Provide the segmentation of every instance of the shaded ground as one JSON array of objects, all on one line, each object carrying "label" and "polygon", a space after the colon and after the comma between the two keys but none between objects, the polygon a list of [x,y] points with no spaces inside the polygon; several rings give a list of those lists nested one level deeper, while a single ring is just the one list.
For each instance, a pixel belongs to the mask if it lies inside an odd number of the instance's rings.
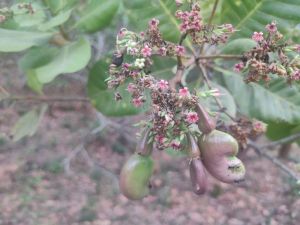
[{"label": "shaded ground", "polygon": [[[149,225],[176,224],[194,225],[198,224],[209,225],[241,225],[245,224],[298,225],[300,220],[300,198],[296,196],[296,190],[284,174],[267,161],[250,152],[246,156],[244,160],[247,170],[247,178],[245,182],[239,185],[231,185],[221,184],[210,177],[210,188],[208,194],[198,197],[191,190],[187,166],[188,162],[185,158],[173,157],[163,153],[155,153],[156,167],[152,182],[153,188],[151,195],[143,200],[138,202],[129,201],[118,192],[118,174],[124,162],[132,152],[129,144],[124,144],[124,140],[117,130],[106,130],[98,137],[90,141],[86,149],[91,159],[87,158],[82,152],[71,160],[71,174],[67,175],[64,170],[63,162],[83,141],[85,136],[96,124],[96,115],[93,109],[87,104],[54,104],[47,113],[41,124],[38,132],[34,137],[25,139],[17,143],[11,143],[8,137],[10,128],[18,117],[18,114],[30,109],[33,105],[23,102],[12,105],[8,108],[0,104],[0,225],[85,225],[89,224],[98,225],[126,225],[145,224]],[[0,84],[13,93],[23,92],[24,79],[18,70],[13,58],[2,57],[0,75]],[[55,91],[48,88],[47,93],[66,95],[81,95],[85,92],[77,79],[60,80],[55,86]],[[294,147],[292,157],[299,162],[299,149]],[[296,165],[289,163],[290,167]]]}]

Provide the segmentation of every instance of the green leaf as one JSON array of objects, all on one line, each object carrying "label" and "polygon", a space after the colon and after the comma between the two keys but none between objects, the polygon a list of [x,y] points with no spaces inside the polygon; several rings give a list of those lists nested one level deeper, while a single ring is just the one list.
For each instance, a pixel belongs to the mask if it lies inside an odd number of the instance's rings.
[{"label": "green leaf", "polygon": [[220,51],[224,54],[242,54],[250,50],[257,45],[257,43],[251,39],[243,38],[239,38],[241,39],[236,39],[231,41]]},{"label": "green leaf", "polygon": [[147,108],[146,106],[138,108],[134,107],[131,103],[131,97],[128,91],[126,91],[126,84],[119,87],[118,90],[121,95],[123,99],[120,101],[115,101],[114,94],[114,90],[107,89],[107,83],[104,81],[109,77],[108,73],[109,67],[109,59],[102,59],[95,64],[91,70],[89,75],[88,84],[88,95],[94,107],[105,115],[110,116],[119,116],[132,115],[137,114],[146,110]]},{"label": "green leaf", "polygon": [[266,134],[269,139],[274,140],[278,140],[282,138],[284,138],[290,135],[291,135],[293,129],[295,129],[296,125],[293,125],[285,123],[278,123],[270,122],[272,123],[268,123],[267,129],[267,133]]},{"label": "green leaf", "polygon": [[50,82],[58,76],[58,75],[66,73],[71,73],[76,72],[84,68],[88,63],[91,57],[91,48],[90,43],[86,40],[82,38],[78,41],[65,46],[57,52],[57,53],[50,62],[40,67],[35,68],[32,72],[34,73],[40,83],[44,84]]},{"label": "green leaf", "polygon": [[45,21],[46,19],[47,18],[44,10],[43,7],[38,4],[34,3],[31,4],[31,5],[34,11],[34,13],[33,14],[29,13],[27,9],[19,7],[19,4],[16,4],[11,7],[11,11],[12,10],[14,14],[13,18],[16,23],[21,27],[31,27],[39,24]]},{"label": "green leaf", "polygon": [[244,37],[250,37],[254,31],[264,31],[267,24],[275,20],[278,24],[278,27],[281,32],[286,33],[288,32],[290,28],[300,23],[300,1],[298,0],[233,0],[227,0],[222,2],[221,6],[223,10],[221,22],[226,23],[230,23],[234,25],[236,29],[241,30],[233,35],[232,39]]},{"label": "green leaf", "polygon": [[282,80],[275,80],[271,82],[268,87],[253,83],[246,84],[243,80],[242,76],[231,71],[215,67],[216,70],[224,74],[220,76],[221,84],[227,88],[230,91],[239,107],[240,112],[244,114],[261,120],[267,123],[270,122],[282,122],[292,124],[300,124],[300,88],[296,85],[291,86]]},{"label": "green leaf", "polygon": [[[237,109],[235,101],[233,97],[229,91],[225,88],[218,84],[213,82],[211,82],[211,86],[215,89],[218,89],[222,95],[218,97],[226,109],[227,113],[231,116],[235,118],[236,117]],[[201,102],[203,102],[211,112],[215,112],[219,111],[219,107],[213,97],[209,97],[201,99]],[[221,117],[221,119],[225,121],[231,120],[224,114],[222,112]],[[208,87],[202,87],[201,91],[205,90],[206,91],[210,90],[209,89]]]},{"label": "green leaf", "polygon": [[56,14],[62,10],[66,9],[71,7],[77,3],[78,3],[78,0],[43,0],[45,5],[49,7],[52,13]]},{"label": "green leaf", "polygon": [[20,117],[11,131],[11,133],[13,137],[13,141],[17,141],[26,136],[33,136],[36,132],[39,124],[47,108],[47,105],[43,105],[40,110],[33,110],[28,112],[21,117]]},{"label": "green leaf", "polygon": [[40,25],[38,29],[42,31],[46,31],[58,26],[64,23],[70,18],[72,11],[72,9],[71,9],[64,12],[59,13],[58,15],[52,18],[47,22]]},{"label": "green leaf", "polygon": [[0,52],[17,52],[25,50],[33,46],[41,45],[49,41],[53,34],[52,33],[30,32],[20,31],[1,29],[0,27]]},{"label": "green leaf", "polygon": [[39,81],[34,70],[35,69],[39,67],[43,66],[51,62],[59,52],[59,49],[55,48],[52,48],[48,46],[38,46],[40,47],[35,47],[27,51],[25,55],[23,56],[19,62],[20,67],[26,74],[27,79],[27,83],[30,88],[38,93],[42,93],[43,84]]},{"label": "green leaf", "polygon": [[85,8],[80,12],[80,18],[77,22],[75,26],[77,28],[85,32],[95,32],[100,30],[108,26],[114,17],[119,7],[120,1],[118,0],[89,0]]},{"label": "green leaf", "polygon": [[124,0],[125,7],[127,7],[128,11],[128,16],[135,30],[140,31],[145,30],[148,26],[149,21],[153,18],[159,19],[160,23],[159,26],[164,38],[171,41],[178,42],[180,35],[179,28],[180,22],[176,19],[175,14],[177,8],[176,4],[174,0],[154,0],[145,2],[144,0]]}]

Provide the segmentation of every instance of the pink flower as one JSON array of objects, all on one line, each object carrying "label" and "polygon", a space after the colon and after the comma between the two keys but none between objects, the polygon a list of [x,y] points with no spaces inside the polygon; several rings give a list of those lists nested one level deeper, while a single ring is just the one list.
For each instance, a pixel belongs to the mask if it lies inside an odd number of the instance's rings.
[{"label": "pink flower", "polygon": [[254,131],[261,133],[267,132],[266,131],[266,124],[264,124],[264,123],[260,121],[254,120],[253,123],[253,127]]},{"label": "pink flower", "polygon": [[241,62],[234,65],[234,70],[235,72],[239,72],[243,70],[244,68],[244,64],[245,63]]},{"label": "pink flower", "polygon": [[166,56],[167,52],[167,49],[165,47],[161,47],[161,49],[160,47],[158,51],[161,56]]},{"label": "pink flower", "polygon": [[257,33],[259,32],[254,32],[252,36],[252,40],[257,41],[255,42],[260,42],[264,40],[263,33],[261,32]]},{"label": "pink flower", "polygon": [[179,93],[180,97],[186,97],[190,96],[190,93],[187,87],[183,87],[185,88],[179,89]]},{"label": "pink flower", "polygon": [[133,97],[132,102],[135,107],[141,107],[143,104],[143,98],[141,97],[136,97],[138,98],[134,98]]},{"label": "pink flower", "polygon": [[123,63],[122,66],[122,67],[125,71],[129,71],[129,69],[131,65],[127,63]]},{"label": "pink flower", "polygon": [[276,22],[272,22],[272,23],[266,25],[266,30],[270,33],[275,33],[277,31],[277,27]]},{"label": "pink flower", "polygon": [[178,8],[179,7],[183,4],[183,0],[176,0],[176,4]]},{"label": "pink flower", "polygon": [[6,16],[2,15],[0,15],[0,23],[4,22],[6,20]]},{"label": "pink flower", "polygon": [[300,44],[296,45],[296,50],[299,54],[300,52],[300,45],[298,45]]},{"label": "pink flower", "polygon": [[295,81],[299,81],[300,79],[300,70],[296,70],[296,72],[295,70],[291,76],[291,79]]},{"label": "pink flower", "polygon": [[156,138],[155,139],[158,143],[163,144],[165,140],[165,137],[162,135],[158,135],[154,137]]},{"label": "pink flower", "polygon": [[140,32],[140,36],[143,37],[145,36],[145,33],[144,32]]},{"label": "pink flower", "polygon": [[149,22],[149,26],[151,30],[153,30],[157,29],[159,24],[159,20],[158,20],[154,18],[150,20],[152,21]]},{"label": "pink flower", "polygon": [[143,57],[147,58],[145,57],[150,57],[152,53],[152,49],[147,45],[145,45],[143,49],[142,48],[141,53],[143,56]]},{"label": "pink flower", "polygon": [[169,88],[168,81],[162,80],[160,80],[157,84],[158,88],[162,89],[160,90],[165,90]]},{"label": "pink flower", "polygon": [[199,119],[198,114],[195,112],[190,112],[186,114],[186,121],[190,123],[196,123]]},{"label": "pink flower", "polygon": [[126,28],[121,28],[118,34],[118,35],[120,38],[124,37],[125,34],[127,30]]},{"label": "pink flower", "polygon": [[175,51],[176,55],[181,56],[183,56],[185,53],[185,48],[183,46],[177,45],[175,49]]},{"label": "pink flower", "polygon": [[172,147],[174,149],[180,149],[180,141],[176,140],[172,140],[171,144],[170,142],[170,147]]},{"label": "pink flower", "polygon": [[135,92],[136,88],[136,87],[133,83],[129,83],[127,87],[127,90],[130,94],[131,93]]}]

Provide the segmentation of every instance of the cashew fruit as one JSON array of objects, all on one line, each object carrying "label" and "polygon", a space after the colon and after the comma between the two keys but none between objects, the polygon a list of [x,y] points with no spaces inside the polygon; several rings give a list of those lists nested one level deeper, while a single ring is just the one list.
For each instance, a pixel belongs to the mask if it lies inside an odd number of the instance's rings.
[{"label": "cashew fruit", "polygon": [[202,133],[207,134],[214,130],[216,127],[216,123],[215,119],[214,119],[210,116],[205,108],[199,103],[198,103],[196,107],[196,111],[199,117],[198,126],[199,129]]},{"label": "cashew fruit", "polygon": [[200,195],[205,193],[207,189],[207,176],[205,168],[200,158],[192,158],[189,165],[190,172],[190,176],[194,193]]},{"label": "cashew fruit", "polygon": [[238,142],[230,135],[226,133],[216,130],[215,130],[210,133],[202,135],[199,141],[199,145],[201,150],[201,154],[203,161],[203,163],[210,174],[219,180],[226,183],[231,183],[238,182],[244,180],[245,174],[245,168],[241,160],[236,157],[238,150]]},{"label": "cashew fruit", "polygon": [[140,139],[137,143],[136,149],[136,153],[141,154],[139,155],[147,156],[151,154],[152,152],[153,147],[153,143],[149,143],[149,141],[150,129],[148,128],[144,130]]},{"label": "cashew fruit", "polygon": [[134,200],[138,200],[144,197],[149,194],[149,180],[153,172],[153,161],[151,156],[144,156],[137,154],[133,154],[124,165],[121,171],[120,175],[120,179],[119,183],[121,192],[129,199]]}]

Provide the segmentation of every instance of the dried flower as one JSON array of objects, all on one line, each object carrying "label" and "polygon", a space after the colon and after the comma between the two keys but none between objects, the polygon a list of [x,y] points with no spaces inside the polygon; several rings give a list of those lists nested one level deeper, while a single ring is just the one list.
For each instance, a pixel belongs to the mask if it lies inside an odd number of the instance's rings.
[{"label": "dried flower", "polygon": [[0,23],[2,23],[6,20],[6,16],[2,15],[0,15]]},{"label": "dried flower", "polygon": [[252,40],[257,41],[255,42],[260,42],[264,40],[263,33],[261,32],[254,32],[252,36]]}]

